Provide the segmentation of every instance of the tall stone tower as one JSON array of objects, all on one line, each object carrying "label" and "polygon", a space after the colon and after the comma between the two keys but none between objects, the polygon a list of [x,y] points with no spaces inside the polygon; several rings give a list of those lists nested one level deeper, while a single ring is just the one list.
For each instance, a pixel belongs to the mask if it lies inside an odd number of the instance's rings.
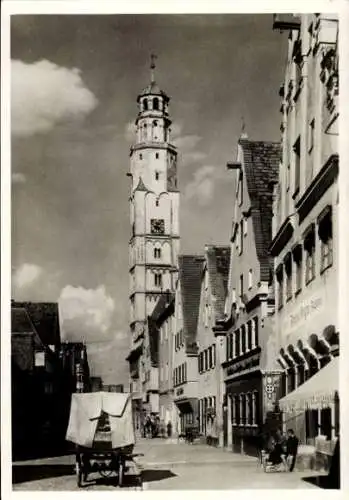
[{"label": "tall stone tower", "polygon": [[174,289],[179,249],[179,191],[177,187],[177,150],[170,142],[170,129],[171,123],[168,107],[170,98],[159,87],[155,81],[154,75],[155,63],[152,55],[150,84],[137,97],[138,113],[135,123],[136,127],[136,138],[130,152],[130,173],[131,181],[130,208],[131,236],[129,244],[130,312],[131,351],[128,357],[132,384],[134,393],[141,392],[140,383],[141,359],[141,342],[147,319],[152,312],[161,293]]}]

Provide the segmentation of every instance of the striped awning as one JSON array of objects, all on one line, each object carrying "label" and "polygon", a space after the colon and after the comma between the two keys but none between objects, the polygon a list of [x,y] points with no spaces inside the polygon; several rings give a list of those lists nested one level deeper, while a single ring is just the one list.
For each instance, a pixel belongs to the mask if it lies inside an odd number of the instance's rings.
[{"label": "striped awning", "polygon": [[320,409],[328,407],[338,397],[339,385],[339,357],[337,357],[332,360],[323,368],[303,384],[280,400],[279,405],[281,410],[287,412],[301,412],[309,409]]}]

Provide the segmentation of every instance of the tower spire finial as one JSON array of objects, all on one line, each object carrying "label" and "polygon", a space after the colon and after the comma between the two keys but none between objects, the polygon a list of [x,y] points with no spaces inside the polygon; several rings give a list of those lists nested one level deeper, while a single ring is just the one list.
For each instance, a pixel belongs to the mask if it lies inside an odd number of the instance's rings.
[{"label": "tower spire finial", "polygon": [[248,137],[246,133],[245,128],[246,126],[244,117],[242,115],[241,120],[241,133],[240,138],[243,139],[247,139]]},{"label": "tower spire finial", "polygon": [[155,81],[154,71],[156,66],[155,65],[155,59],[157,59],[157,55],[156,55],[152,53],[151,56],[151,63],[150,67],[151,73],[151,83],[154,83]]}]

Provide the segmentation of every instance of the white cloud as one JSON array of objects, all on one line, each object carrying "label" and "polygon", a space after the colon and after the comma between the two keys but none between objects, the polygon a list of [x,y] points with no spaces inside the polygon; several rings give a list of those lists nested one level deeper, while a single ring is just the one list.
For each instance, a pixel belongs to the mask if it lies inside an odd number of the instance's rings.
[{"label": "white cloud", "polygon": [[26,182],[26,176],[22,173],[18,172],[14,172],[12,175],[12,183],[15,184],[22,184]]},{"label": "white cloud", "polygon": [[80,70],[75,68],[71,69],[59,66],[47,60],[43,60],[32,63],[25,63],[19,60],[13,60],[11,64],[11,117],[12,133],[19,136],[28,136],[36,133],[49,131],[57,124],[68,120],[82,118],[93,110],[96,106],[98,101],[92,92],[86,88],[82,79]]},{"label": "white cloud", "polygon": [[211,199],[212,200],[215,188],[217,182],[225,179],[221,169],[213,166],[203,166],[194,172],[193,179],[190,183],[188,183],[185,189],[184,195],[187,200],[195,199],[199,205],[204,206],[210,203]]},{"label": "white cloud", "polygon": [[182,153],[184,153],[188,151],[192,151],[193,147],[194,149],[198,143],[201,139],[201,137],[197,135],[183,135],[185,136],[180,136],[174,139],[173,143],[178,149]]},{"label": "white cloud", "polygon": [[126,140],[130,143],[132,143],[135,141],[136,133],[136,129],[135,122],[133,121],[131,121],[127,123],[125,127],[125,136]]},{"label": "white cloud", "polygon": [[74,287],[69,285],[62,289],[59,299],[59,303],[62,334],[66,339],[73,340],[80,340],[90,341],[105,340],[109,337],[115,305],[114,300],[107,294],[104,286],[100,286],[95,289],[86,289],[82,287]]},{"label": "white cloud", "polygon": [[179,123],[173,123],[171,126],[171,138],[174,139],[180,136],[182,131],[182,125]]},{"label": "white cloud", "polygon": [[186,165],[190,163],[196,163],[201,161],[205,159],[206,158],[206,154],[202,152],[197,151],[193,151],[191,152],[186,152],[183,156],[182,164]]},{"label": "white cloud", "polygon": [[18,268],[15,272],[13,276],[13,282],[15,290],[19,291],[30,286],[36,282],[41,275],[43,270],[40,266],[33,264],[25,263]]}]

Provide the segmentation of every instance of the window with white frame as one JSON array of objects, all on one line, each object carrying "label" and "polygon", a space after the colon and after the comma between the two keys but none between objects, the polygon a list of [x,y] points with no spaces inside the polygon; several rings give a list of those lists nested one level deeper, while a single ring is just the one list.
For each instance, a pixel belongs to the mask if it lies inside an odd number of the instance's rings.
[{"label": "window with white frame", "polygon": [[259,344],[259,325],[258,316],[255,316],[252,321],[253,321],[253,325],[254,337],[255,346],[258,346]]},{"label": "window with white frame", "polygon": [[234,341],[235,343],[234,334],[232,333],[228,336],[230,337],[229,341],[230,339],[230,348],[231,358],[235,357],[234,354]]},{"label": "window with white frame", "polygon": [[306,274],[305,279],[306,285],[310,283],[315,277],[315,229],[313,223],[308,230],[306,234],[304,239],[305,259]]},{"label": "window with white frame", "polygon": [[251,350],[252,348],[252,322],[250,319],[247,323],[247,346],[248,350]]},{"label": "window with white frame", "polygon": [[300,137],[298,137],[298,138],[294,144],[293,148],[294,154],[294,163],[295,175],[294,194],[298,194],[300,187],[300,162],[301,154]]},{"label": "window with white frame", "polygon": [[248,278],[248,289],[251,290],[253,285],[253,273],[252,269],[249,269]]},{"label": "window with white frame", "polygon": [[240,356],[240,332],[238,328],[234,333],[235,339],[235,355],[236,357]]},{"label": "window with white frame", "polygon": [[232,356],[231,348],[231,344],[230,340],[231,334],[228,334],[226,337],[226,361],[230,360]]},{"label": "window with white frame", "polygon": [[243,297],[244,291],[243,274],[241,274],[239,278],[239,298],[242,299]]},{"label": "window with white frame", "polygon": [[246,330],[245,325],[242,325],[240,329],[241,341],[241,354],[244,354],[246,351]]},{"label": "window with white frame", "polygon": [[154,258],[156,259],[160,259],[161,257],[161,248],[157,248],[159,247],[155,248],[154,249]]},{"label": "window with white frame", "polygon": [[321,250],[321,260],[320,269],[322,273],[333,264],[333,254],[332,215],[332,207],[328,206],[318,220],[318,232],[320,240]]},{"label": "window with white frame", "polygon": [[204,370],[205,372],[208,368],[208,353],[206,349],[204,352]]},{"label": "window with white frame", "polygon": [[232,304],[235,304],[236,302],[236,290],[234,287],[232,290]]},{"label": "window with white frame", "polygon": [[213,367],[217,366],[216,365],[216,346],[214,343],[212,347],[213,353]]},{"label": "window with white frame", "polygon": [[154,275],[154,284],[156,287],[160,287],[161,289],[162,285],[162,274],[160,273],[155,272]]}]

